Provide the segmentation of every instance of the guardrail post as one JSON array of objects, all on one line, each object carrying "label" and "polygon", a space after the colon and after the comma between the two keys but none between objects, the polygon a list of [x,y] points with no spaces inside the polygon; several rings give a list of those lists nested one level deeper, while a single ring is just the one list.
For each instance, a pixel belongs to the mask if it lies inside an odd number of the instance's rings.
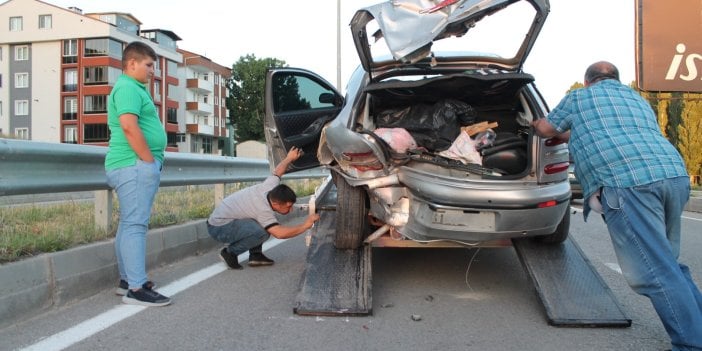
[{"label": "guardrail post", "polygon": [[107,231],[111,230],[112,209],[113,210],[112,204],[113,194],[112,190],[99,190],[94,192],[94,212],[95,224],[97,228]]},{"label": "guardrail post", "polygon": [[225,184],[215,184],[214,187],[214,199],[215,207],[216,207],[223,201],[224,197],[224,192]]}]

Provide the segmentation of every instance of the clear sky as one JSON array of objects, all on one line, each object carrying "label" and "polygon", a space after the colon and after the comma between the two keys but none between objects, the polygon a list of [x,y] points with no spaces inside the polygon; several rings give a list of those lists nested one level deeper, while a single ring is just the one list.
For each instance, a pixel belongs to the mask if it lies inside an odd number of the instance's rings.
[{"label": "clear sky", "polygon": [[[166,29],[174,32],[183,39],[177,43],[180,48],[199,53],[224,66],[230,66],[242,56],[252,54],[259,58],[271,57],[283,60],[291,66],[310,69],[336,85],[337,53],[337,0],[300,0],[234,1],[208,0],[186,1],[176,0],[46,0],[45,2],[62,7],[74,6],[82,9],[84,13],[113,11],[130,13],[143,23],[142,29]],[[537,85],[552,108],[574,82],[581,82],[586,67],[595,61],[604,60],[612,62],[619,68],[622,82],[627,84],[635,79],[635,12],[636,0],[551,0],[551,11],[524,68],[526,72],[535,75]],[[348,25],[355,11],[359,8],[381,2],[381,0],[341,0],[341,87],[359,62],[352,41]]]}]

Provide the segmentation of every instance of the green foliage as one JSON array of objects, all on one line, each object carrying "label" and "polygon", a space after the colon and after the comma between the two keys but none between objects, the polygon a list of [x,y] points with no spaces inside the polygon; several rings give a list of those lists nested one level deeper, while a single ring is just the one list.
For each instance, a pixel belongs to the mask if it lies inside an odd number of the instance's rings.
[{"label": "green foliage", "polygon": [[[69,202],[44,206],[36,206],[0,207],[0,264],[44,253],[60,251],[79,245],[114,238],[118,224],[119,202],[114,198],[113,207],[112,231],[108,232],[94,228],[94,208],[92,203],[77,203]],[[191,186],[184,188],[180,187],[160,189],[156,196],[149,225],[150,229],[185,223],[192,220],[207,218],[214,209],[214,191],[212,186]],[[285,180],[299,197],[310,195],[321,184],[322,179]],[[226,195],[254,184],[254,182],[228,184],[225,188]]]},{"label": "green foliage", "polygon": [[270,68],[287,66],[285,61],[273,58],[258,59],[252,54],[248,54],[239,59],[232,67],[232,75],[227,84],[231,94],[227,100],[227,106],[231,115],[231,123],[236,126],[236,138],[237,142],[252,140],[264,141],[263,125],[264,111],[264,88],[266,71]]},{"label": "green foliage", "polygon": [[574,82],[571,86],[566,92],[566,93],[570,93],[569,92],[577,89],[584,88],[584,84],[580,82]]},{"label": "green foliage", "polygon": [[683,123],[682,118],[682,112],[684,104],[682,93],[674,92],[675,93],[670,93],[671,95],[670,101],[667,107],[668,122],[665,130],[665,134],[672,144],[677,147],[679,143],[679,126]]},{"label": "green foliage", "polygon": [[702,175],[702,94],[686,93],[682,95],[684,103],[680,119],[680,123],[677,127],[677,133],[678,141],[676,145],[680,151],[686,164],[689,175]]},{"label": "green foliage", "polygon": [[[91,204],[67,203],[60,205],[0,208],[0,258],[0,263],[15,260],[21,257],[31,256],[44,252],[52,252],[64,250],[74,245],[91,242],[107,237],[108,233],[93,228],[93,208]],[[75,233],[82,233],[80,236]]]}]

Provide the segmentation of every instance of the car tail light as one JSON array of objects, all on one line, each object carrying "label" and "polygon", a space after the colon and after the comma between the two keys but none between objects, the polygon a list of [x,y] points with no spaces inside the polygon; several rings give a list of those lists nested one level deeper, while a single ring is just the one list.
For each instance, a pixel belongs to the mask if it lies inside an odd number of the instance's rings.
[{"label": "car tail light", "polygon": [[550,164],[544,167],[544,173],[547,174],[555,174],[560,172],[567,171],[567,170],[569,166],[569,162],[562,162],[558,163]]},{"label": "car tail light", "polygon": [[558,145],[566,143],[565,142],[564,140],[554,137],[546,140],[545,141],[545,145],[551,147],[549,146],[554,146]]},{"label": "car tail light", "polygon": [[557,205],[557,201],[555,200],[548,200],[550,201],[543,202],[538,204],[537,207],[540,208],[552,207]]},{"label": "car tail light", "polygon": [[344,160],[347,165],[356,169],[359,171],[365,171],[382,170],[383,166],[382,164],[371,150],[367,152],[346,152],[342,153]]}]

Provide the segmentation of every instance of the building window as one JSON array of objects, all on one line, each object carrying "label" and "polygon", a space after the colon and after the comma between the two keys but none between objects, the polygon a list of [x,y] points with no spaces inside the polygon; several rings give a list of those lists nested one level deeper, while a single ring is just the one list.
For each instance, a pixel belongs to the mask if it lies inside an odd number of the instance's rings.
[{"label": "building window", "polygon": [[77,39],[71,39],[69,40],[63,40],[63,50],[62,57],[63,55],[62,61],[64,64],[77,63],[78,61],[78,54]]},{"label": "building window", "polygon": [[85,96],[84,99],[83,111],[85,114],[106,113],[107,111],[107,95],[93,95],[89,96]]},{"label": "building window", "polygon": [[167,122],[170,123],[177,123],[177,110],[174,108],[167,108]]},{"label": "building window", "polygon": [[39,15],[39,29],[51,29],[52,27],[52,15],[48,14],[44,15]]},{"label": "building window", "polygon": [[64,134],[63,143],[76,144],[77,144],[78,139],[77,138],[77,127],[74,125],[70,126],[65,126],[64,129]]},{"label": "building window", "polygon": [[177,91],[178,93],[178,88],[176,85],[168,84],[167,89],[167,95],[168,99],[176,101],[178,100]]},{"label": "building window", "polygon": [[22,31],[23,29],[23,17],[19,16],[15,16],[17,17],[10,17],[9,20],[9,30],[12,31]]},{"label": "building window", "polygon": [[202,142],[203,153],[207,154],[211,154],[212,152],[212,138],[210,137],[203,137]]},{"label": "building window", "polygon": [[175,61],[167,60],[167,70],[166,75],[169,76],[173,77],[177,77],[177,64]]},{"label": "building window", "polygon": [[15,136],[18,140],[19,139],[29,140],[29,132],[28,128],[15,128]]},{"label": "building window", "polygon": [[62,120],[77,120],[77,113],[78,109],[77,102],[77,97],[64,97],[64,104],[63,111]]},{"label": "building window", "polygon": [[121,58],[122,49],[122,45],[120,42],[106,38],[101,39],[89,39],[85,40],[84,56],[88,57],[99,56],[108,56],[122,59]]},{"label": "building window", "polygon": [[161,82],[159,81],[154,81],[153,96],[154,103],[155,102],[161,102]]},{"label": "building window", "polygon": [[162,77],[161,72],[160,57],[159,59],[154,61],[154,76],[158,77]]},{"label": "building window", "polygon": [[84,85],[96,85],[105,84],[108,82],[107,71],[107,66],[98,66],[94,67],[86,67],[84,70]]},{"label": "building window", "polygon": [[78,83],[78,79],[77,70],[75,69],[67,69],[65,70],[64,71],[64,80],[63,91],[66,92],[72,92],[77,91]]},{"label": "building window", "polygon": [[84,142],[105,142],[109,141],[109,132],[107,124],[85,124],[84,129],[83,138]]},{"label": "building window", "polygon": [[179,136],[175,133],[169,133],[171,132],[167,133],[167,145],[170,147],[177,147],[178,137]]},{"label": "building window", "polygon": [[15,103],[15,115],[17,116],[21,116],[28,115],[29,113],[29,104],[28,100],[16,100]]},{"label": "building window", "polygon": [[15,49],[15,61],[21,61],[28,60],[29,58],[29,46],[25,45],[21,45],[23,46],[16,46]]},{"label": "building window", "polygon": [[190,147],[191,152],[197,153],[201,153],[201,146],[200,139],[197,137],[193,135],[191,138]]},{"label": "building window", "polygon": [[16,73],[15,76],[15,88],[28,88],[29,86],[29,74],[25,72],[26,73]]}]

